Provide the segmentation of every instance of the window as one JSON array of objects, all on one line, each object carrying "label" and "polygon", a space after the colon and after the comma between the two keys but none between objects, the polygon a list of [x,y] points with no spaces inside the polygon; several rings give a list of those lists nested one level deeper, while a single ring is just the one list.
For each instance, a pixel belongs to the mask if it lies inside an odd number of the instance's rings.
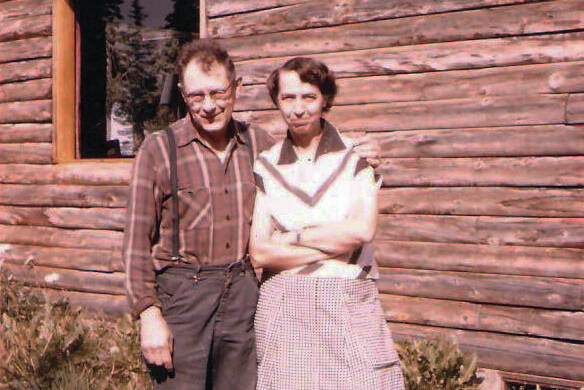
[{"label": "window", "polygon": [[174,63],[180,44],[198,38],[199,24],[199,0],[107,0],[97,1],[75,0],[56,0],[54,9],[55,25],[54,61],[56,74],[54,103],[55,107],[57,152],[59,161],[93,158],[132,157],[147,133],[161,129],[180,115],[180,101],[177,97]]}]

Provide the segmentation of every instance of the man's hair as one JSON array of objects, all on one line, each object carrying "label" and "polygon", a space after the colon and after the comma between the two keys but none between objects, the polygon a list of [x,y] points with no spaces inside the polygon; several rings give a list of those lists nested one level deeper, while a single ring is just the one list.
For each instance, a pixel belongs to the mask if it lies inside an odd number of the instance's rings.
[{"label": "man's hair", "polygon": [[294,71],[298,74],[301,81],[318,87],[324,98],[325,102],[323,112],[329,111],[337,93],[337,87],[334,72],[330,70],[324,63],[309,57],[296,57],[289,60],[283,65],[272,72],[269,77],[266,84],[273,103],[277,105],[277,99],[279,91],[279,75],[282,70],[290,71]]},{"label": "man's hair", "polygon": [[187,66],[191,61],[196,60],[200,63],[203,71],[208,72],[214,64],[219,64],[224,66],[227,72],[228,80],[233,81],[236,75],[233,62],[226,50],[221,47],[217,42],[209,39],[204,39],[191,42],[183,46],[180,51],[177,60],[180,81],[183,81],[184,71]]}]

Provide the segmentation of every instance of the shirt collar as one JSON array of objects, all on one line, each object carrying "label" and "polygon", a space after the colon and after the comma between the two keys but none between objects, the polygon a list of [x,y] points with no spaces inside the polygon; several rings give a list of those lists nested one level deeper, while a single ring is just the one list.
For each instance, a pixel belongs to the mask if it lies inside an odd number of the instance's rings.
[{"label": "shirt collar", "polygon": [[[196,140],[200,142],[204,142],[197,131],[194,127],[190,119],[189,114],[173,124],[177,146],[180,147],[187,145],[193,141]],[[245,124],[231,118],[227,133],[228,140],[235,136],[238,142],[246,145],[245,138],[241,136],[241,133],[244,129]]]},{"label": "shirt collar", "polygon": [[[322,135],[316,150],[315,161],[322,155],[333,152],[344,150],[346,147],[341,138],[336,128],[329,122],[322,118]],[[278,163],[278,165],[295,163],[298,158],[293,147],[293,143],[290,131],[288,130],[287,135],[283,142],[280,152]]]}]

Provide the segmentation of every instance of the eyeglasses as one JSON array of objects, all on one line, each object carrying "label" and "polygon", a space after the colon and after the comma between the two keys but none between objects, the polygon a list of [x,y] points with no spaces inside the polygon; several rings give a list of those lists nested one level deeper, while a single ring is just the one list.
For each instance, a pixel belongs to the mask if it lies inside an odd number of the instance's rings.
[{"label": "eyeglasses", "polygon": [[208,95],[210,100],[216,104],[224,104],[232,97],[233,87],[235,80],[232,80],[229,84],[225,89],[221,90],[213,90],[208,92],[208,94],[201,92],[187,94],[183,92],[183,96],[189,105],[200,106],[204,103],[206,95]]}]

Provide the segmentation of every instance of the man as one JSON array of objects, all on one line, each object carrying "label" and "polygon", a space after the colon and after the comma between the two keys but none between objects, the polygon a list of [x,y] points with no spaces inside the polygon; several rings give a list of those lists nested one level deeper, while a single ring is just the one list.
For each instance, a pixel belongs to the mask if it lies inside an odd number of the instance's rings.
[{"label": "man", "polygon": [[253,334],[253,318],[257,297],[257,281],[247,259],[247,247],[255,190],[251,165],[253,148],[263,150],[274,142],[267,133],[257,130],[254,135],[242,124],[231,119],[236,91],[242,80],[236,78],[233,63],[225,51],[211,41],[197,41],[185,47],[178,59],[180,71],[180,89],[188,109],[188,115],[170,126],[176,145],[179,229],[178,258],[173,257],[173,244],[170,148],[167,136],[163,131],[147,138],[136,158],[131,183],[124,248],[127,276],[127,288],[134,315],[140,318],[142,351],[147,362],[151,363],[156,387],[162,389],[253,389],[255,385],[256,356]]},{"label": "man", "polygon": [[[170,147],[172,141],[165,132],[156,133],[146,139],[135,159],[130,188],[124,246],[127,279],[126,285],[134,316],[140,319],[142,352],[150,366],[156,389],[254,389],[256,378],[256,358],[253,322],[258,292],[257,281],[246,255],[255,194],[252,164],[254,156],[273,145],[274,141],[266,132],[250,129],[231,118],[240,79],[236,78],[233,62],[225,51],[212,41],[196,41],[185,46],[179,55],[180,89],[188,111],[187,116],[171,125],[169,130],[174,136],[176,146]],[[176,152],[176,187],[178,191],[177,214],[173,205],[171,157]],[[368,143],[360,152],[370,157],[375,151]],[[173,215],[178,215],[178,230],[173,222]]]}]

